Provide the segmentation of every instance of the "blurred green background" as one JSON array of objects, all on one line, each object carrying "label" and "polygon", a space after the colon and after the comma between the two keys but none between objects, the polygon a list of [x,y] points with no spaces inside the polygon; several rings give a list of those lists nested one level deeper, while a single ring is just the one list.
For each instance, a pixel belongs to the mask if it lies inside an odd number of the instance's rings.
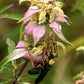
[{"label": "blurred green background", "polygon": [[[73,46],[70,46],[65,44],[67,50],[64,56],[63,52],[62,54],[62,50],[60,47],[58,51],[59,56],[56,60],[56,64],[55,65],[49,72],[42,82],[42,83],[39,84],[74,84],[74,82],[72,82],[72,78],[78,73],[84,70],[84,55],[82,53],[78,56],[76,56],[76,51],[75,49],[79,46],[83,45],[84,43],[84,0],[60,0],[63,1],[64,7],[63,5],[63,9],[65,13],[69,18],[71,22],[69,27],[66,23],[62,23],[62,28],[63,26],[62,30],[64,35],[68,40],[72,42]],[[17,24],[17,21],[9,19],[3,18],[5,19],[1,18],[0,19],[0,60],[1,60],[8,54],[6,40],[8,38],[12,39],[15,43],[16,43],[16,45],[19,40],[19,36],[20,32],[19,32],[21,24],[22,23]],[[2,14],[9,13],[14,13],[21,14],[25,15],[24,14],[26,11],[28,7],[27,3],[25,3],[21,5],[19,5],[18,0],[0,0],[0,8],[1,8],[7,5],[12,4],[14,5]],[[35,80],[34,79],[30,79],[30,81],[31,83],[31,80]],[[59,41],[61,41],[60,39]]]}]

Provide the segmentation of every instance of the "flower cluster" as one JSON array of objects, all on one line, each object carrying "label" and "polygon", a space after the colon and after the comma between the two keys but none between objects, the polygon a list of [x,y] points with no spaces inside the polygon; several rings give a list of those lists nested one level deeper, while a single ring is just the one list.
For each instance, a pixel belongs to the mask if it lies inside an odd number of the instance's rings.
[{"label": "flower cluster", "polygon": [[67,40],[66,39],[63,35],[61,31],[62,29],[61,25],[57,22],[65,22],[69,25],[68,21],[65,19],[68,18],[65,14],[64,16],[64,13],[62,9],[62,4],[63,6],[62,2],[51,0],[27,0],[31,2],[31,5],[27,11],[23,19],[20,20],[21,21],[23,20],[23,25],[28,22],[29,22],[25,28],[25,33],[27,37],[31,32],[32,32],[34,40],[34,44],[35,46],[37,42],[44,36],[45,32],[47,32],[46,28],[49,27],[47,28],[52,28],[52,30],[56,33],[58,37],[64,41],[69,44],[72,44]]},{"label": "flower cluster", "polygon": [[[29,55],[30,53],[32,60],[33,58],[34,63],[42,63],[42,56],[40,55],[42,52],[42,48],[44,47],[40,46],[37,48],[36,47],[34,48],[30,51],[29,52],[27,48],[28,44],[27,43],[23,41],[19,41],[16,47],[18,49],[15,49],[12,53],[10,60],[14,60],[19,58],[24,57],[24,59],[30,61],[30,56]],[[44,58],[45,59],[48,57],[45,55]],[[35,51],[36,51],[36,52],[35,53]]]},{"label": "flower cluster", "polygon": [[[52,44],[53,46],[52,41],[53,43],[55,38],[51,33],[50,36],[49,36],[47,44],[44,44],[47,46],[41,45],[37,46],[39,47],[34,47],[31,49],[29,49],[29,45],[30,46],[27,42],[23,41],[19,41],[16,47],[16,48],[12,53],[11,58],[10,56],[10,61],[23,57],[25,60],[30,61],[31,61],[31,62],[33,66],[34,67],[35,67],[34,64],[43,63],[43,61],[44,61],[49,58],[47,57],[51,55],[49,54],[50,52],[45,51],[44,50],[45,46],[47,50],[48,48],[49,50],[47,51],[51,50],[49,49],[52,48],[54,50],[52,46]],[[49,64],[52,65],[56,62],[52,59],[52,60],[49,61]],[[56,56],[58,54],[55,52],[54,51],[53,56]],[[55,44],[54,42],[54,46],[55,48]],[[43,41],[43,43],[44,43],[44,42]],[[44,52],[44,55],[43,53]],[[46,53],[47,53],[47,54],[46,55]]]},{"label": "flower cluster", "polygon": [[[23,26],[24,24],[26,25],[25,28],[25,34],[24,39],[23,41],[19,41],[16,47],[17,49],[12,52],[12,55],[10,60],[19,59],[17,58],[23,57],[27,60],[32,62],[33,66],[36,63],[40,63],[40,62],[42,63],[44,58],[44,60],[48,58],[45,51],[43,50],[45,47],[45,45],[47,49],[51,48],[52,50],[52,46],[56,46],[52,44],[55,40],[55,36],[53,36],[50,32],[53,32],[54,31],[58,37],[64,41],[69,44],[71,44],[63,35],[61,31],[62,29],[61,24],[60,26],[59,22],[65,22],[69,25],[68,21],[65,19],[68,18],[64,13],[62,9],[62,4],[63,6],[62,2],[51,0],[20,0],[20,4],[23,1],[29,1],[31,4],[25,15],[20,21],[23,21]],[[46,33],[48,29],[53,29],[49,32],[49,36],[50,34],[50,37],[48,39],[49,42],[46,43],[44,39],[44,43],[43,44],[41,40],[45,38],[42,37],[45,37],[45,33]],[[41,44],[36,43],[38,42],[41,41]],[[34,37],[34,45],[33,43],[33,39]],[[55,51],[53,54],[57,55],[56,54]],[[33,35],[33,38],[32,37],[31,35]],[[25,40],[26,37],[27,40]],[[38,46],[35,45],[38,44]],[[28,43],[29,42],[31,43]],[[54,61],[53,62],[54,64]]]}]

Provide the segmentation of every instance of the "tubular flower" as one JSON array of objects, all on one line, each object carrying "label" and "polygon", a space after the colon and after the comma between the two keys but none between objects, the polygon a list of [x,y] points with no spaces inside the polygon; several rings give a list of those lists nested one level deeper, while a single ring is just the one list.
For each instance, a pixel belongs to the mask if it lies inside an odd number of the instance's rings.
[{"label": "tubular flower", "polygon": [[68,18],[65,14],[64,16],[64,13],[62,9],[61,9],[63,4],[61,2],[52,0],[33,0],[35,2],[32,2],[32,0],[30,0],[31,4],[32,3],[30,7],[27,11],[24,17],[21,21],[23,21],[23,25],[29,21],[30,21],[25,28],[25,33],[27,36],[32,32],[34,40],[34,45],[36,45],[36,44],[44,35],[46,31],[46,26],[49,26],[47,27],[52,28],[52,30],[56,33],[58,37],[67,43],[71,45],[71,43],[67,40],[66,40],[61,31],[62,29],[61,25],[57,23],[59,22],[57,21],[61,22],[65,22],[69,25],[68,21],[65,19]]}]

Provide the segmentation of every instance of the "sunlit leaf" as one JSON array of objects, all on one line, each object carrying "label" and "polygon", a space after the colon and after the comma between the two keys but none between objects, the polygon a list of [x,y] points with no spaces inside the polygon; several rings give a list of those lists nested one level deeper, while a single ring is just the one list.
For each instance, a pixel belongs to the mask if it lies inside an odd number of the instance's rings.
[{"label": "sunlit leaf", "polygon": [[[14,49],[15,51],[15,44],[12,40],[8,38],[6,41],[6,42],[8,46],[8,52],[9,54],[13,52]],[[14,60],[15,61],[11,61],[13,66],[16,68],[17,68],[16,61]]]},{"label": "sunlit leaf", "polygon": [[11,40],[8,38],[6,41],[6,42],[8,46],[8,52],[11,53],[15,48],[15,43]]},{"label": "sunlit leaf", "polygon": [[13,6],[13,4],[6,6],[0,9],[0,13],[1,13]]}]

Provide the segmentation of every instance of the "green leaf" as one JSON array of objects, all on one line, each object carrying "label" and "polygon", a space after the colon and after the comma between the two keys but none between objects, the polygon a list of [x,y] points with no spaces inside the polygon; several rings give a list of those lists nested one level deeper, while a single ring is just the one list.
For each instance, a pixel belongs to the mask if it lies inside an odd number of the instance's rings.
[{"label": "green leaf", "polygon": [[0,67],[4,66],[6,64],[10,61],[10,55],[6,57],[0,62]]},{"label": "green leaf", "polygon": [[18,74],[15,70],[15,75],[17,79],[19,78]]},{"label": "green leaf", "polygon": [[[12,53],[13,50],[15,50],[15,43],[11,40],[8,38],[7,38],[6,42],[8,46],[8,52],[9,54]],[[17,68],[16,61],[15,59],[13,62],[12,60],[12,64],[15,69]]]},{"label": "green leaf", "polygon": [[1,70],[3,71],[0,71],[0,75],[6,74],[10,74],[10,72],[5,70]]},{"label": "green leaf", "polygon": [[29,75],[25,75],[21,78],[37,78],[39,76],[37,75],[31,75],[27,74]]},{"label": "green leaf", "polygon": [[25,60],[23,58],[20,63],[17,64],[18,68],[19,67],[25,63]]},{"label": "green leaf", "polygon": [[11,40],[8,38],[7,38],[6,42],[8,46],[8,52],[11,53],[15,48],[15,43]]},{"label": "green leaf", "polygon": [[14,68],[17,69],[17,67],[16,60],[12,60],[14,61],[11,61]]},{"label": "green leaf", "polygon": [[6,70],[10,69],[13,69],[14,68],[12,64],[10,62],[8,63],[0,68],[2,69],[0,70],[8,69]]},{"label": "green leaf", "polygon": [[6,84],[11,81],[16,79],[13,77],[8,77],[7,79],[2,81],[2,83],[6,83]]},{"label": "green leaf", "polygon": [[4,12],[4,11],[13,6],[13,4],[6,6],[0,9],[0,13]]},{"label": "green leaf", "polygon": [[82,75],[81,77],[79,74],[73,78],[73,81],[75,81],[79,79],[82,79]]},{"label": "green leaf", "polygon": [[19,20],[23,18],[23,15],[14,13],[10,14],[4,14],[0,16],[0,18],[7,18],[15,20]]}]

